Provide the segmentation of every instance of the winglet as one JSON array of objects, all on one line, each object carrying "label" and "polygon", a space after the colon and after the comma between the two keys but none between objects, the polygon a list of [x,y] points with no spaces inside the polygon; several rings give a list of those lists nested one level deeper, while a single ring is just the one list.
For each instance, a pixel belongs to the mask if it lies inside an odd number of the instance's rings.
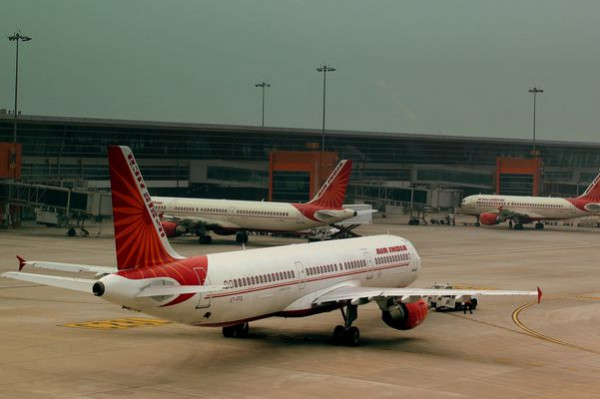
[{"label": "winglet", "polygon": [[543,294],[541,289],[539,288],[541,287],[537,287],[538,299],[538,304],[540,304],[542,296],[542,294]]},{"label": "winglet", "polygon": [[22,256],[18,255],[16,255],[17,258],[19,262],[19,270],[20,272],[25,265],[26,265],[26,261]]}]

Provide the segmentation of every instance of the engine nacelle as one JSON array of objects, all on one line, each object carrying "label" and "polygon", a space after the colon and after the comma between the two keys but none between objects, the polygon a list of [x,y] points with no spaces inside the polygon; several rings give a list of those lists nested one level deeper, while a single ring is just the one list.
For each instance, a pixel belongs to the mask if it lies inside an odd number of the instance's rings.
[{"label": "engine nacelle", "polygon": [[488,225],[495,225],[500,223],[499,219],[497,214],[491,213],[484,213],[479,216],[479,221],[481,224]]},{"label": "engine nacelle", "polygon": [[428,310],[428,306],[425,300],[422,299],[413,303],[402,303],[398,300],[387,307],[387,310],[382,310],[382,320],[389,326],[395,329],[402,330],[409,330],[414,328],[421,324],[426,318]]},{"label": "engine nacelle", "polygon": [[168,238],[169,237],[175,237],[188,232],[187,230],[188,229],[183,226],[181,226],[174,222],[170,221],[162,221],[161,223],[164,230]]}]

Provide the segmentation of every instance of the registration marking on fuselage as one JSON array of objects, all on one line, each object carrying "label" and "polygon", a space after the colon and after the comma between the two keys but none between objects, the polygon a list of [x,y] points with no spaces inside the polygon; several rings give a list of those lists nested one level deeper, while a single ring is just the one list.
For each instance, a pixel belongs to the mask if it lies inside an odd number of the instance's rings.
[{"label": "registration marking on fuselage", "polygon": [[138,317],[133,317],[129,318],[125,318],[82,322],[78,323],[72,323],[61,325],[67,327],[83,328],[94,329],[126,329],[140,327],[156,327],[171,323],[170,321],[166,320],[148,318]]}]

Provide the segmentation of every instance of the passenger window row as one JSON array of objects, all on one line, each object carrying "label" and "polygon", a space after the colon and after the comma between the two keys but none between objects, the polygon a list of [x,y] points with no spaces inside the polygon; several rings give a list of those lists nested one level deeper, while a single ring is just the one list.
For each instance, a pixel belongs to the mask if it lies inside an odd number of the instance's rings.
[{"label": "passenger window row", "polygon": [[344,262],[344,268],[347,270],[358,269],[356,268],[366,267],[367,265],[365,260],[363,259],[359,259],[361,260],[357,260],[346,262]]},{"label": "passenger window row", "polygon": [[248,210],[237,210],[236,213],[238,214],[245,215],[276,216],[289,216],[289,213],[287,212],[264,211]]},{"label": "passenger window row", "polygon": [[338,264],[332,263],[334,264],[321,265],[312,267],[308,267],[306,270],[307,275],[311,276],[328,273],[335,272],[343,270],[351,270],[367,266],[366,260],[362,259],[350,261]]},{"label": "passenger window row", "polygon": [[261,284],[265,284],[287,280],[295,278],[295,274],[293,270],[287,270],[287,271],[263,274],[261,275],[225,280],[224,283],[225,289],[237,288],[260,285]]},{"label": "passenger window row", "polygon": [[396,254],[377,257],[375,259],[375,263],[379,265],[380,264],[386,264],[390,263],[395,262],[410,260],[410,253],[402,253],[400,254]]},{"label": "passenger window row", "polygon": [[338,271],[338,265],[336,264],[329,264],[327,265],[323,265],[312,267],[308,267],[306,270],[308,276],[312,276],[314,275],[327,273],[331,272]]}]

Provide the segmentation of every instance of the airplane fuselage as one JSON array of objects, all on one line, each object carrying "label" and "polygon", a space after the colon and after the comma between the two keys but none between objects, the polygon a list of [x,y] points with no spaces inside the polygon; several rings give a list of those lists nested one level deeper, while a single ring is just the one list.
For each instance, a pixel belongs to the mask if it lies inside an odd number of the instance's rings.
[{"label": "airplane fuselage", "polygon": [[245,201],[210,199],[180,198],[167,197],[153,197],[154,206],[158,212],[178,219],[186,220],[201,219],[206,226],[220,226],[214,231],[224,233],[231,233],[242,230],[291,232],[304,230],[333,223],[353,217],[357,214],[352,209],[344,209],[326,210],[326,216],[321,208],[308,204],[298,204],[275,202]]},{"label": "airplane fuselage", "polygon": [[[123,270],[104,277],[100,280],[106,287],[103,298],[112,302],[155,316],[191,325],[206,326],[225,326],[271,316],[303,316],[339,308],[339,304],[328,306],[315,306],[313,302],[322,294],[338,286],[389,287],[405,287],[415,280],[420,270],[420,258],[412,244],[403,238],[385,235],[335,241],[248,250],[243,252],[221,253],[193,257],[158,267]],[[136,293],[148,286],[155,285],[195,284],[210,285],[223,285],[223,289],[212,292],[174,296],[136,298]],[[185,268],[185,272],[194,271],[187,277],[180,268]]]},{"label": "airplane fuselage", "polygon": [[597,214],[597,209],[590,206],[596,204],[580,204],[576,198],[563,198],[520,196],[486,195],[481,194],[466,197],[463,201],[461,207],[461,213],[468,215],[478,216],[485,213],[492,213],[501,211],[508,211],[529,216],[528,220],[554,220],[575,218]]}]

